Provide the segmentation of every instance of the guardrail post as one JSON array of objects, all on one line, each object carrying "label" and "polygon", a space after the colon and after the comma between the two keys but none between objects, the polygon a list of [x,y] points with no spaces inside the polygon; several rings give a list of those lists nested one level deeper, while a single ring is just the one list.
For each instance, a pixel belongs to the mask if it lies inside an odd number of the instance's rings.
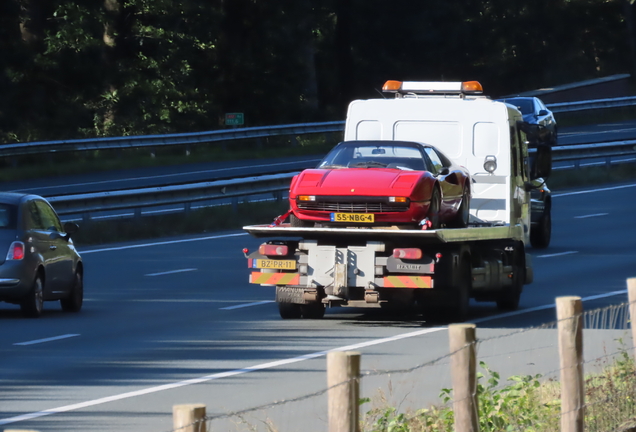
[{"label": "guardrail post", "polygon": [[186,215],[190,214],[191,210],[191,202],[185,202],[184,205],[184,211]]},{"label": "guardrail post", "polygon": [[296,135],[292,135],[290,141],[291,141],[291,145],[292,147],[296,147],[298,146],[298,142],[297,137]]},{"label": "guardrail post", "polygon": [[361,354],[358,352],[347,351],[328,352],[327,357],[328,405],[328,432],[359,432],[359,392],[360,362]]},{"label": "guardrail post", "polygon": [[582,314],[583,310],[581,298],[574,296],[560,297],[556,299],[558,325],[558,336],[560,360],[561,394],[561,432],[583,432],[584,426],[584,388],[583,365],[583,323]]},{"label": "guardrail post", "polygon": [[202,404],[185,404],[181,405],[173,405],[173,432],[207,432],[207,425],[205,420],[206,414],[206,405]]},{"label": "guardrail post", "polygon": [[86,212],[82,214],[82,223],[85,224],[90,224],[91,222],[91,214],[88,212]]},{"label": "guardrail post", "polygon": [[238,212],[238,197],[232,197],[232,209],[234,213]]},{"label": "guardrail post", "polygon": [[450,361],[453,392],[454,398],[453,404],[455,423],[455,431],[460,432],[479,432],[478,409],[478,403],[476,395],[477,380],[476,375],[476,324],[454,324],[449,326],[449,337],[451,357]]},{"label": "guardrail post", "polygon": [[273,193],[274,197],[277,203],[282,201],[282,191],[277,191]]},{"label": "guardrail post", "polygon": [[636,358],[636,278],[627,279],[628,293],[629,308],[630,316],[630,322],[632,337],[632,341],[634,352],[634,358]]}]

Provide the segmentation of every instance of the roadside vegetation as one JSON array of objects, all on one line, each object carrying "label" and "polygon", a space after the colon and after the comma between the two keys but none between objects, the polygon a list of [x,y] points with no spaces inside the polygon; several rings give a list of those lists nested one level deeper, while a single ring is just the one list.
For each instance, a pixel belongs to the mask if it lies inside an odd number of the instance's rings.
[{"label": "roadside vegetation", "polygon": [[[499,374],[489,368],[484,362],[479,362],[483,373],[478,373],[477,395],[478,399],[479,431],[484,432],[519,431],[548,432],[560,432],[560,386],[558,381],[542,379],[541,375],[512,376],[503,384]],[[587,432],[605,432],[609,430],[626,430],[636,413],[636,367],[633,359],[624,348],[615,360],[602,368],[601,372],[587,375],[585,381],[585,399],[586,407],[585,424]],[[454,426],[452,403],[452,389],[443,389],[440,394],[440,404],[413,412],[401,412],[394,407],[385,405],[381,394],[373,399],[367,398],[361,400],[362,408],[370,403],[377,406],[366,412],[362,427],[363,432],[453,432]]]}]

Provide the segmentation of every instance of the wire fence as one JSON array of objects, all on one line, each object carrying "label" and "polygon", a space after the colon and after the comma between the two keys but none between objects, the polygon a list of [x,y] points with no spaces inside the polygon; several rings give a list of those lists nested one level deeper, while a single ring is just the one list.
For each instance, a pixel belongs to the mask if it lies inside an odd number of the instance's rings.
[{"label": "wire fence", "polygon": [[[535,327],[516,329],[479,327],[474,345],[478,360],[476,385],[473,397],[477,399],[476,412],[480,431],[561,431],[563,417],[583,413],[580,420],[586,431],[626,431],[636,426],[636,368],[634,362],[634,346],[630,331],[630,303],[622,303],[584,312],[565,319],[548,322]],[[457,354],[430,342],[431,333],[414,338],[413,346],[421,348],[423,361],[419,364],[386,370],[379,368],[370,356],[368,363],[362,360],[363,371],[351,379],[321,390],[239,411],[208,414],[175,431],[260,431],[273,432],[329,430],[329,392],[338,387],[359,384],[359,430],[363,432],[455,431],[454,407],[459,401],[453,395],[451,358]],[[582,328],[583,360],[572,367],[582,368],[583,384],[582,405],[571,411],[562,411],[562,387],[560,379],[564,370],[560,356],[560,327],[569,325]],[[434,337],[447,337],[446,332],[439,330]]]}]

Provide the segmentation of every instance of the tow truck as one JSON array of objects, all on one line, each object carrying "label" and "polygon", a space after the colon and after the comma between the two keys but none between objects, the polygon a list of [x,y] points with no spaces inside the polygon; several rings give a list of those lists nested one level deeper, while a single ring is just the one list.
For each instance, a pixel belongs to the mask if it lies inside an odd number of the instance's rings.
[{"label": "tow truck", "polygon": [[386,308],[417,310],[427,319],[462,321],[468,317],[470,300],[495,302],[500,310],[513,310],[518,307],[523,287],[533,281],[533,269],[530,255],[525,252],[530,236],[530,192],[538,186],[533,180],[547,176],[552,168],[550,150],[539,145],[536,157],[529,159],[528,144],[539,132],[534,125],[525,124],[520,113],[515,107],[487,98],[479,82],[429,82],[387,81],[382,90],[396,97],[383,99],[355,100],[349,104],[344,133],[345,140],[405,140],[422,142],[435,146],[456,162],[468,168],[472,176],[469,226],[464,228],[402,229],[395,227],[328,226],[294,227],[285,222],[285,214],[270,224],[245,226],[244,230],[253,236],[265,240],[255,252],[244,251],[250,271],[250,283],[275,287],[275,297],[282,319],[306,318],[317,319],[324,317],[326,307]]}]

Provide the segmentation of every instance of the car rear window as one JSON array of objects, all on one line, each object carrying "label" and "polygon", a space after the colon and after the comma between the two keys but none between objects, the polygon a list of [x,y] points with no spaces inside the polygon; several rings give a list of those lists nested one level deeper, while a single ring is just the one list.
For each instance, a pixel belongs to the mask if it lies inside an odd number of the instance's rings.
[{"label": "car rear window", "polygon": [[16,229],[16,210],[15,206],[8,204],[0,203],[0,229]]}]

